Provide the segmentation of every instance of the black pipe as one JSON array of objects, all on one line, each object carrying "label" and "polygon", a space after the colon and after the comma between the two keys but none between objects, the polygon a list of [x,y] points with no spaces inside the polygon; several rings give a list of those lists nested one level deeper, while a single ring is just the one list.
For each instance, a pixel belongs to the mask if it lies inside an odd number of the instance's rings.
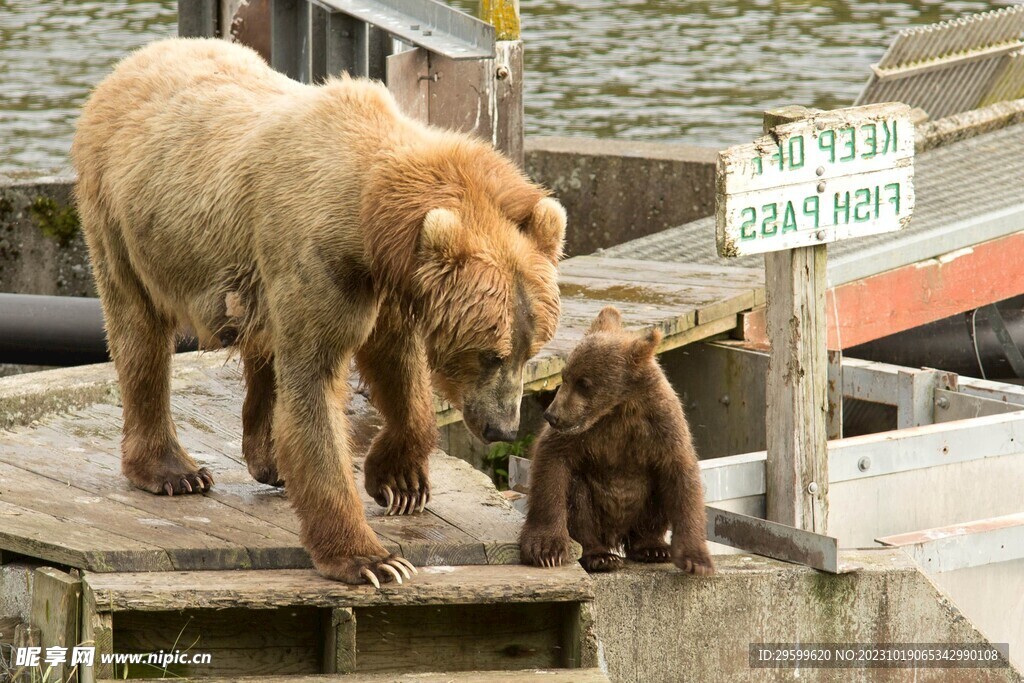
[{"label": "black pipe", "polygon": [[[944,370],[971,377],[983,377],[1003,381],[1015,379],[1016,375],[1003,344],[998,337],[989,318],[991,312],[981,308],[930,323],[844,350],[844,355],[855,358],[882,362],[909,367],[928,367]],[[1024,297],[1017,297],[996,303],[1010,338],[1009,342],[1022,349],[1024,344]]]},{"label": "black pipe", "polygon": [[[32,295],[0,293],[0,363],[53,366],[72,366],[109,361],[100,300],[94,298]],[[195,350],[195,340],[188,339],[178,344],[178,351]]]}]

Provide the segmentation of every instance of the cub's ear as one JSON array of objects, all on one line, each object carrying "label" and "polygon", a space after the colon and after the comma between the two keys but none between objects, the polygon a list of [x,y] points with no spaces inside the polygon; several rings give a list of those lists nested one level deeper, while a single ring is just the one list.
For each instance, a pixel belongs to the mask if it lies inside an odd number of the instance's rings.
[{"label": "cub's ear", "polygon": [[435,254],[446,259],[456,259],[464,250],[464,245],[460,218],[454,211],[444,208],[435,208],[428,212],[424,218],[420,242],[420,247],[423,251]]},{"label": "cub's ear", "polygon": [[534,207],[524,226],[524,231],[532,240],[540,251],[553,262],[557,262],[561,258],[567,222],[567,216],[565,210],[557,200],[549,197],[541,198]]},{"label": "cub's ear", "polygon": [[620,330],[622,326],[622,322],[621,313],[613,306],[605,306],[600,312],[593,322],[587,334],[599,332],[614,331]]},{"label": "cub's ear", "polygon": [[655,354],[657,348],[663,337],[663,332],[659,329],[651,329],[641,334],[631,342],[630,352],[635,362],[643,362],[652,358]]}]

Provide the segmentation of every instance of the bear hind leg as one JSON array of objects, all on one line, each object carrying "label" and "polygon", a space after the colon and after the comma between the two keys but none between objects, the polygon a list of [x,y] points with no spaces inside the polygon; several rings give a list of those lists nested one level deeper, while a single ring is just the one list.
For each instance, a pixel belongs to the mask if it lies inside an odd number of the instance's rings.
[{"label": "bear hind leg", "polygon": [[645,507],[643,511],[626,537],[625,544],[626,555],[628,559],[635,562],[650,563],[671,563],[671,549],[666,540],[669,523],[667,516],[664,511],[664,507],[653,498]]},{"label": "bear hind leg", "polygon": [[586,486],[579,486],[570,494],[569,517],[569,535],[582,545],[583,551],[579,563],[589,573],[615,571],[623,565],[623,558],[612,550],[612,546],[617,545],[608,530],[603,528],[594,505],[591,490]]},{"label": "bear hind leg", "polygon": [[242,450],[249,472],[257,482],[279,487],[285,483],[279,474],[273,442],[272,433],[274,405],[276,400],[275,374],[272,357],[263,357],[254,353],[243,352],[243,364],[246,386],[246,391],[242,416],[243,427]]},{"label": "bear hind leg", "polygon": [[109,347],[117,371],[123,406],[122,472],[136,486],[152,493],[171,495],[203,492],[214,484],[213,475],[205,468],[200,468],[179,443],[171,414],[170,399],[170,379],[171,361],[174,350],[174,322],[157,309],[128,263],[127,255],[119,244],[92,240],[90,246],[94,271],[104,313]]}]

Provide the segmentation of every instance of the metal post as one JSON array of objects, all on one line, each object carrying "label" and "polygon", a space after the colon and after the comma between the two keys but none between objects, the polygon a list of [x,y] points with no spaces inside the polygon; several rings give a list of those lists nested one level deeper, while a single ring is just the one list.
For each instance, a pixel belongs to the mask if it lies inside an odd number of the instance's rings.
[{"label": "metal post", "polygon": [[309,4],[304,0],[273,0],[271,14],[271,45],[272,67],[298,81],[308,83],[311,75],[310,64],[310,48],[309,41],[311,16]]},{"label": "metal post", "polygon": [[[767,516],[769,520],[821,534],[827,534],[828,496],[829,483],[826,426],[828,421],[827,387],[828,383],[826,293],[826,246],[822,244],[766,253],[767,327],[771,348],[767,387]],[[813,112],[801,107],[788,107],[764,113],[764,129],[767,134],[777,125],[810,117]]]},{"label": "metal post", "polygon": [[178,36],[183,37],[217,37],[217,19],[218,9],[217,0],[178,0]]}]

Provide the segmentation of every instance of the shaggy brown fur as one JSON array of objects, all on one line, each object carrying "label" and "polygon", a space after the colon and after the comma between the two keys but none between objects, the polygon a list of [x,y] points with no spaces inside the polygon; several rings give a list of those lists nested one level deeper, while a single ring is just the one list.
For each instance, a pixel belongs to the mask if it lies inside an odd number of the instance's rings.
[{"label": "shaggy brown fur", "polygon": [[400,114],[382,85],[343,77],[319,87],[303,86],[273,71],[251,50],[219,40],[171,40],[153,44],[124,60],[91,96],[82,113],[72,152],[79,176],[77,195],[124,401],[123,471],[134,484],[151,492],[173,494],[203,491],[214,481],[179,445],[170,411],[170,362],[175,329],[190,324],[207,346],[237,345],[244,363],[247,391],[243,411],[243,452],[252,475],[261,482],[286,485],[301,522],[302,539],[322,575],[349,582],[390,580],[400,568],[365,522],[352,475],[346,407],[353,358],[386,424],[370,447],[365,466],[366,489],[393,514],[420,511],[429,500],[427,458],[437,439],[430,382],[433,369],[447,398],[463,410],[469,429],[486,440],[509,439],[518,428],[522,366],[554,333],[559,310],[556,269],[565,229],[565,211],[491,147],[470,137],[426,127]]},{"label": "shaggy brown fur", "polygon": [[[609,306],[600,313],[582,342],[574,349],[562,374],[563,383],[544,416],[548,422],[533,448],[528,516],[520,538],[523,562],[541,566],[557,566],[568,558],[570,537],[583,545],[582,566],[588,571],[611,571],[621,566],[622,558],[616,551],[624,547],[628,559],[641,562],[672,562],[686,572],[707,576],[714,572],[706,541],[706,520],[699,466],[682,406],[654,356],[662,334],[656,330],[640,336],[623,331],[619,311]],[[672,528],[671,546],[665,542],[666,532]]]}]

